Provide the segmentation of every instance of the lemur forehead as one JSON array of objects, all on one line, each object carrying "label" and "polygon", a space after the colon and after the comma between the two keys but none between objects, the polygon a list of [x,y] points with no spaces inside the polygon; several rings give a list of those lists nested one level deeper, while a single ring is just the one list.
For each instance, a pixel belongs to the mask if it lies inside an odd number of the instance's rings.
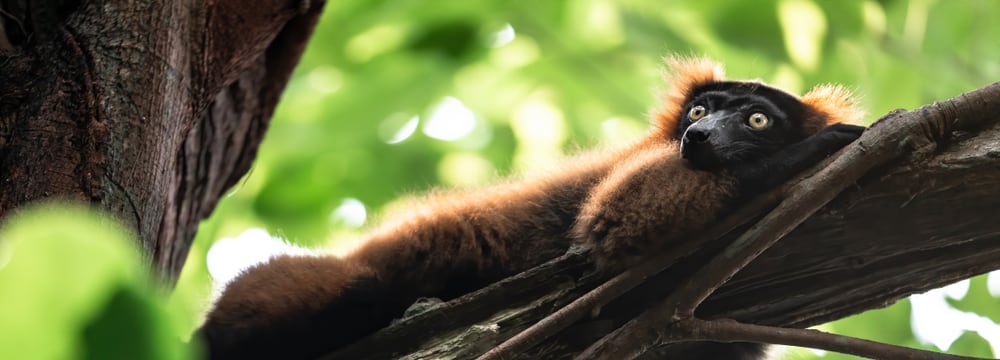
[{"label": "lemur forehead", "polygon": [[720,97],[726,95],[743,97],[748,96],[758,96],[762,97],[775,106],[782,109],[791,110],[796,110],[801,109],[803,105],[796,96],[779,89],[765,85],[759,82],[743,81],[721,81],[703,84],[694,88],[691,99],[697,98],[700,95],[707,93],[718,94]]},{"label": "lemur forehead", "polygon": [[763,111],[769,114],[774,115],[787,116],[786,110],[795,112],[797,107],[789,110],[788,105],[781,106],[768,97],[750,93],[737,93],[718,91],[708,91],[701,94],[691,100],[690,106],[699,105],[707,106],[710,111],[730,110],[733,111]]}]

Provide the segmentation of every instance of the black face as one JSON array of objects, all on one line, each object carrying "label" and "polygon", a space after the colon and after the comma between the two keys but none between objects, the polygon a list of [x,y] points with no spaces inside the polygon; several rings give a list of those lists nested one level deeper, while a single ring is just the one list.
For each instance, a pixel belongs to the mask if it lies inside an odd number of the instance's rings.
[{"label": "black face", "polygon": [[780,149],[803,139],[801,128],[804,115],[804,106],[794,97],[782,91],[760,84],[744,82],[718,82],[695,88],[685,105],[680,121],[678,122],[682,157],[688,160],[694,167],[709,170],[749,163],[772,154]]}]

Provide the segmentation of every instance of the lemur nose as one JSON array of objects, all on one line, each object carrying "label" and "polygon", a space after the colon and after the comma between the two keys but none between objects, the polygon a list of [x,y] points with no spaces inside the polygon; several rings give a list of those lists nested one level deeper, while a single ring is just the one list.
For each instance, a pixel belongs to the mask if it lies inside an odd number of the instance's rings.
[{"label": "lemur nose", "polygon": [[685,135],[689,142],[696,143],[702,143],[708,140],[711,133],[703,129],[699,129],[691,128],[693,129],[688,129]]}]

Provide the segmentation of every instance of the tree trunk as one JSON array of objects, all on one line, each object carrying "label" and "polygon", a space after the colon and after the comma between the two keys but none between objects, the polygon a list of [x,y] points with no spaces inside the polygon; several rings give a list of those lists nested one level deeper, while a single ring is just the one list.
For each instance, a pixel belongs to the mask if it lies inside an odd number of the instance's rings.
[{"label": "tree trunk", "polygon": [[2,0],[0,7],[20,21],[6,21],[0,45],[0,192],[0,218],[26,203],[49,198],[82,200],[112,211],[137,232],[145,258],[165,278],[172,281],[179,273],[200,220],[208,216],[223,193],[248,171],[279,97],[321,13],[322,1],[278,0],[247,2],[236,0],[194,1],[42,1]]}]

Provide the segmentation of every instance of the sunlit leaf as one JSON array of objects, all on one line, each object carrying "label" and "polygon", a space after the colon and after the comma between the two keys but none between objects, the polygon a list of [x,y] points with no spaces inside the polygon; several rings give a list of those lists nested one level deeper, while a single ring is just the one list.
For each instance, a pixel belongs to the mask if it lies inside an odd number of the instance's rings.
[{"label": "sunlit leaf", "polygon": [[963,335],[956,340],[949,349],[949,353],[965,355],[965,356],[986,357],[991,357],[995,356],[989,343],[981,336],[977,332],[967,331]]},{"label": "sunlit leaf", "polygon": [[947,300],[950,305],[957,309],[974,313],[987,317],[996,323],[1000,323],[1000,299],[991,295],[987,287],[987,275],[981,275],[971,279],[968,292],[961,300],[957,300],[949,298]]},{"label": "sunlit leaf", "polygon": [[48,205],[23,210],[7,221],[0,232],[4,262],[0,268],[0,308],[0,359],[55,359],[86,357],[106,358],[120,349],[127,355],[134,354],[146,359],[181,359],[189,356],[176,331],[145,269],[138,260],[139,254],[134,247],[136,242],[128,236],[110,219],[78,206]]}]

